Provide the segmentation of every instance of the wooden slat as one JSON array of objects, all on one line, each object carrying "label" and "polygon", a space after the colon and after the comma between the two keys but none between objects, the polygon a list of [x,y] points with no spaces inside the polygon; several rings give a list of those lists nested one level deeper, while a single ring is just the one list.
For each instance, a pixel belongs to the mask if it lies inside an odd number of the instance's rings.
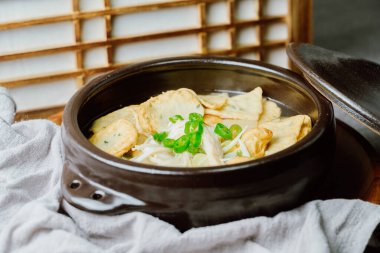
[{"label": "wooden slat", "polygon": [[[81,20],[77,19],[76,18],[73,22],[75,33],[75,43],[77,44],[81,42],[81,36],[82,38],[81,31]],[[76,67],[79,71],[83,69],[83,55],[82,50],[78,49],[77,49],[75,53],[76,55]],[[80,0],[72,0],[73,8],[74,13],[77,14],[80,12]],[[77,77],[77,87],[79,88],[83,86],[84,82],[84,75],[81,75]]]},{"label": "wooden slat", "polygon": [[0,86],[11,88],[34,84],[40,84],[48,81],[52,81],[70,78],[74,78],[83,75],[87,76],[112,70],[123,65],[124,64],[119,64],[121,65],[116,65],[104,67],[93,68],[78,70],[71,71],[58,73],[53,73],[48,75],[38,76],[31,77],[23,79],[11,80],[3,82],[0,82]]},{"label": "wooden slat", "polygon": [[[207,27],[206,26],[206,3],[200,3],[199,5],[198,3],[199,19],[200,27],[203,28]],[[205,32],[200,32],[198,36],[199,36],[201,52],[203,54],[207,54],[208,50],[207,33]]]},{"label": "wooden slat", "polygon": [[303,42],[308,43],[312,42],[313,38],[312,19],[312,0],[289,0],[289,6],[288,4],[289,12],[288,16],[289,38],[290,42],[296,41],[297,42]]},{"label": "wooden slat", "polygon": [[[289,0],[288,9],[289,9],[288,20],[288,42],[300,42],[311,43],[313,39],[312,10],[312,0]],[[297,67],[289,60],[288,64],[292,70],[296,71],[296,72],[300,73]]]},{"label": "wooden slat", "polygon": [[367,196],[364,197],[364,200],[380,205],[380,162],[379,160],[376,164],[374,172],[374,179],[372,183],[371,187],[367,195]]},{"label": "wooden slat", "polygon": [[233,56],[236,56],[237,41],[236,40],[236,29],[235,10],[235,0],[228,0],[228,4],[229,20],[230,27],[228,30],[230,37],[230,43],[231,53],[227,55]]},{"label": "wooden slat", "polygon": [[162,38],[167,38],[172,37],[192,34],[205,32],[206,33],[223,30],[227,30],[234,27],[240,27],[238,28],[253,26],[260,24],[267,24],[279,22],[286,22],[286,17],[282,16],[276,16],[272,17],[264,18],[261,20],[246,21],[236,22],[232,24],[211,25],[206,27],[193,28],[162,32],[146,34],[141,35],[124,37],[114,38],[110,38],[109,40],[105,41],[81,42],[76,44],[57,47],[43,49],[39,49],[26,52],[16,52],[8,54],[0,55],[0,61],[13,60],[23,58],[39,56],[48,55],[56,53],[60,53],[77,50],[83,50],[98,47],[113,45],[113,46],[123,44],[137,42],[147,41]]},{"label": "wooden slat", "polygon": [[278,40],[280,41],[273,41],[267,42],[263,45],[258,45],[246,46],[238,48],[226,50],[217,50],[209,51],[210,56],[211,55],[237,55],[252,52],[258,52],[261,48],[268,49],[272,49],[286,46],[286,41],[282,40]]},{"label": "wooden slat", "polygon": [[[258,44],[260,45],[264,44],[264,25],[259,24],[256,28],[258,39]],[[263,11],[264,5],[264,0],[257,0],[257,5],[258,11],[257,15],[259,20],[264,19]],[[265,57],[265,53],[263,49],[264,48],[260,48],[258,52],[258,60],[264,61]]]},{"label": "wooden slat", "polygon": [[[106,35],[106,40],[109,41],[112,37],[112,16],[110,15],[106,15],[105,17]],[[113,48],[112,44],[110,44],[106,46],[107,54],[107,62],[108,66],[112,66],[113,64]],[[104,0],[104,5],[106,10],[111,10],[111,5],[110,0]]]},{"label": "wooden slat", "polygon": [[[15,116],[15,120],[16,122],[25,120],[34,119],[45,119],[50,117],[50,116],[58,113],[61,114],[64,108],[64,105],[58,105],[60,106],[56,106],[47,108],[36,109],[32,110],[21,111],[17,112]],[[58,122],[61,121],[59,118],[57,120]]]},{"label": "wooden slat", "polygon": [[[266,0],[255,0],[258,5],[258,18],[245,21],[238,21],[235,16],[235,8],[238,0],[184,0],[172,1],[123,7],[111,7],[111,0],[104,0],[104,9],[92,11],[81,11],[79,7],[80,0],[72,0],[73,8],[73,13],[51,17],[45,17],[4,23],[0,23],[0,31],[24,27],[62,22],[73,22],[75,34],[75,44],[56,46],[49,48],[36,48],[31,50],[0,55],[0,61],[7,61],[70,52],[76,53],[76,69],[55,73],[47,73],[36,76],[27,76],[6,80],[0,80],[0,85],[8,87],[19,87],[63,79],[76,78],[79,88],[90,75],[97,74],[117,68],[132,62],[114,63],[114,47],[124,44],[158,40],[158,39],[189,35],[198,35],[200,43],[200,51],[193,54],[210,55],[228,55],[237,56],[241,54],[253,52],[259,54],[259,59],[264,60],[266,50],[278,47],[283,48],[289,41],[296,41],[311,42],[311,0],[288,0],[289,14],[272,17],[264,17],[263,11]],[[198,7],[199,19],[199,26],[191,28],[122,37],[112,37],[112,18],[116,15],[121,15],[130,13],[145,12],[168,8],[184,7],[187,6],[194,6]],[[105,18],[106,36],[105,40],[82,42],[82,20],[100,17]],[[211,25],[207,24],[207,5],[216,2],[225,2],[228,8],[228,23],[224,24]],[[86,50],[104,46],[107,51],[107,66],[93,68],[85,68],[83,55]],[[280,22],[287,23],[289,34],[286,40],[264,42],[264,34],[266,26]],[[231,47],[224,50],[209,50],[207,38],[209,34],[218,31],[227,31],[230,36]],[[259,41],[258,45],[239,47],[236,40],[237,32],[246,27],[257,27]]]},{"label": "wooden slat", "polygon": [[[94,68],[85,69],[66,72],[34,77],[23,79],[11,80],[4,82],[0,82],[0,85],[6,87],[10,88],[23,86],[27,85],[44,83],[44,82],[57,80],[76,77],[82,75],[88,76],[91,75],[101,73],[112,70],[125,65],[131,64],[133,62],[126,62],[128,63],[116,64],[110,66]],[[283,48],[286,44],[286,41],[282,40],[277,41],[272,41],[260,46],[258,45],[242,47],[233,49],[209,51],[208,54],[212,55],[216,54],[221,55],[236,55],[253,51],[256,51],[262,48],[273,48],[282,46]],[[195,53],[191,55],[199,55]],[[146,59],[140,59],[143,60],[148,60]]]},{"label": "wooden slat", "polygon": [[179,0],[177,1],[164,2],[158,3],[132,6],[115,8],[102,10],[83,12],[64,15],[32,19],[5,23],[0,23],[0,30],[6,30],[37,25],[49,24],[68,21],[72,21],[76,19],[87,19],[105,16],[108,15],[118,15],[130,13],[139,12],[151,11],[163,8],[173,8],[192,5],[196,4],[200,2],[210,2],[223,1],[221,0]]},{"label": "wooden slat", "polygon": [[371,187],[370,192],[367,198],[364,199],[370,202],[375,204],[380,205],[380,178],[375,178],[373,182]]}]

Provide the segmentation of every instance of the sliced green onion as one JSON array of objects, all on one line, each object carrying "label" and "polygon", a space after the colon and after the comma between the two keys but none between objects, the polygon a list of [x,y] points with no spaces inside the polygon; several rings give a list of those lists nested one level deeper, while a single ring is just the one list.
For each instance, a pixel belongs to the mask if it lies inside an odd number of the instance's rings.
[{"label": "sliced green onion", "polygon": [[192,121],[203,121],[203,116],[201,114],[197,113],[190,113],[189,116],[189,120]]},{"label": "sliced green onion", "polygon": [[238,150],[236,153],[237,156],[241,157],[243,154],[241,150]]},{"label": "sliced green onion", "polygon": [[173,123],[175,123],[179,120],[184,120],[184,118],[182,116],[177,114],[178,115],[175,115],[169,118],[169,122],[170,121]]},{"label": "sliced green onion", "polygon": [[196,147],[189,145],[187,149],[187,151],[193,154],[201,153],[200,151],[202,150],[198,147]]},{"label": "sliced green onion", "polygon": [[190,137],[190,145],[197,148],[198,147],[200,146],[202,139],[202,133],[198,132],[194,133],[193,133],[189,135]]},{"label": "sliced green onion", "polygon": [[232,138],[234,138],[242,131],[242,127],[240,125],[234,124],[230,126],[229,130],[230,130],[232,134]]},{"label": "sliced green onion", "polygon": [[162,143],[164,147],[171,148],[174,146],[175,140],[173,139],[167,138],[163,140]]},{"label": "sliced green onion", "polygon": [[202,154],[206,154],[203,148],[199,147],[201,146],[196,147],[194,146],[190,143],[188,147],[187,146],[187,151],[192,154],[194,155],[197,154],[201,153]]},{"label": "sliced green onion", "polygon": [[227,140],[231,140],[232,138],[232,134],[230,130],[231,129],[229,129],[224,125],[222,123],[218,123],[215,127],[214,132],[215,133],[222,137],[223,138]]},{"label": "sliced green onion", "polygon": [[198,132],[202,134],[203,132],[203,126],[201,121],[187,121],[185,125],[185,131],[184,129],[185,134],[189,134],[196,133]]},{"label": "sliced green onion", "polygon": [[182,136],[176,140],[175,141],[173,147],[174,152],[179,153],[181,153],[185,151],[188,147],[190,142],[190,138],[189,135],[184,135]]},{"label": "sliced green onion", "polygon": [[195,147],[190,143],[187,149],[187,151],[193,154],[193,155],[199,153],[205,154],[205,151],[199,146],[200,147]]},{"label": "sliced green onion", "polygon": [[154,140],[158,142],[162,142],[167,136],[168,135],[167,132],[163,132],[161,133],[155,133],[153,136]]}]

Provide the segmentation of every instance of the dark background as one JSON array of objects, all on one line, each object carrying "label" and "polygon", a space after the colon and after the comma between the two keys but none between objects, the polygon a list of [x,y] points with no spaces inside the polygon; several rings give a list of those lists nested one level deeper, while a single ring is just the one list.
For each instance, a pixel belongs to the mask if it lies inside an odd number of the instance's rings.
[{"label": "dark background", "polygon": [[[380,63],[380,0],[313,0],[313,13],[314,39],[313,43],[322,47],[329,49],[346,53],[353,56],[370,60],[375,62]],[[352,126],[370,141],[380,157],[380,136],[373,133],[355,121],[349,116],[335,107],[337,118]]]},{"label": "dark background", "polygon": [[380,0],[313,0],[314,43],[315,44],[330,49],[347,53],[361,58],[365,58],[380,63]]}]

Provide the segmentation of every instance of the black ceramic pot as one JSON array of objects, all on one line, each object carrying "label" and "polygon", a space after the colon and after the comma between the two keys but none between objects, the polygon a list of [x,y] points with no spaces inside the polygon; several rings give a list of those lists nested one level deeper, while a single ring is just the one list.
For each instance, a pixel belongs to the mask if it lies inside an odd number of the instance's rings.
[{"label": "black ceramic pot", "polygon": [[[331,166],[334,151],[335,127],[332,105],[295,73],[284,69],[260,62],[229,58],[209,57],[184,57],[162,59],[129,66],[119,69],[92,81],[74,95],[65,108],[63,119],[62,135],[65,151],[65,163],[63,172],[62,187],[65,200],[76,207],[93,212],[113,214],[134,211],[141,211],[152,214],[173,224],[181,230],[261,215],[272,215],[297,206],[316,197],[320,185]],[[278,153],[256,160],[234,165],[198,168],[180,168],[162,167],[135,163],[114,157],[98,149],[89,142],[86,137],[89,126],[97,118],[121,107],[142,102],[164,91],[184,87],[192,89],[198,93],[221,91],[234,94],[249,91],[259,86],[263,88],[264,95],[278,102],[286,114],[296,113],[309,115],[313,121],[312,131],[298,143]]]}]

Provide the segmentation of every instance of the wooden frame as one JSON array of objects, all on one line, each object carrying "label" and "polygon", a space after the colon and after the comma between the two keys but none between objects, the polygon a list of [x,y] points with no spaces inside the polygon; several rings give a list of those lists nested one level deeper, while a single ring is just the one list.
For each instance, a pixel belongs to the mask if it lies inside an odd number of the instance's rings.
[{"label": "wooden frame", "polygon": [[[290,41],[305,42],[310,42],[312,33],[311,26],[311,0],[286,0],[288,5],[288,11],[287,15],[265,16],[263,12],[265,3],[270,0],[255,0],[257,5],[257,18],[250,20],[237,20],[235,16],[235,7],[239,0],[179,0],[124,7],[112,7],[109,0],[104,0],[104,9],[93,11],[80,11],[80,0],[71,0],[73,12],[71,14],[25,20],[0,24],[0,31],[32,26],[70,21],[74,24],[75,42],[71,44],[12,53],[0,55],[0,62],[54,54],[65,52],[75,52],[76,58],[76,70],[34,76],[30,76],[8,80],[0,80],[0,85],[10,88],[28,86],[56,80],[71,78],[76,78],[78,89],[82,86],[90,76],[109,71],[132,62],[115,63],[113,54],[115,47],[130,43],[146,41],[152,41],[163,38],[169,38],[184,35],[197,34],[201,48],[199,55],[222,55],[239,56],[245,53],[255,52],[258,56],[258,60],[265,60],[266,51],[275,48],[284,48]],[[154,11],[158,9],[175,8],[184,6],[197,6],[199,14],[199,26],[192,28],[173,30],[134,36],[112,37],[112,17],[132,13]],[[101,16],[105,19],[106,31],[105,40],[86,42],[81,40],[82,26],[81,21]],[[225,2],[228,6],[229,19],[227,23],[219,24],[206,24],[207,5],[217,2]],[[83,52],[88,49],[96,48],[105,46],[107,53],[107,65],[100,67],[85,67],[83,63]],[[207,38],[209,34],[218,31],[228,31],[230,38],[230,48],[223,50],[210,50],[207,45]],[[277,23],[285,23],[288,28],[288,38],[282,40],[264,41],[264,27]],[[259,40],[256,45],[240,46],[236,44],[236,35],[239,28],[255,27],[257,31]],[[55,112],[63,107],[56,107],[38,110],[18,112],[17,120],[28,118],[42,117]]]}]

